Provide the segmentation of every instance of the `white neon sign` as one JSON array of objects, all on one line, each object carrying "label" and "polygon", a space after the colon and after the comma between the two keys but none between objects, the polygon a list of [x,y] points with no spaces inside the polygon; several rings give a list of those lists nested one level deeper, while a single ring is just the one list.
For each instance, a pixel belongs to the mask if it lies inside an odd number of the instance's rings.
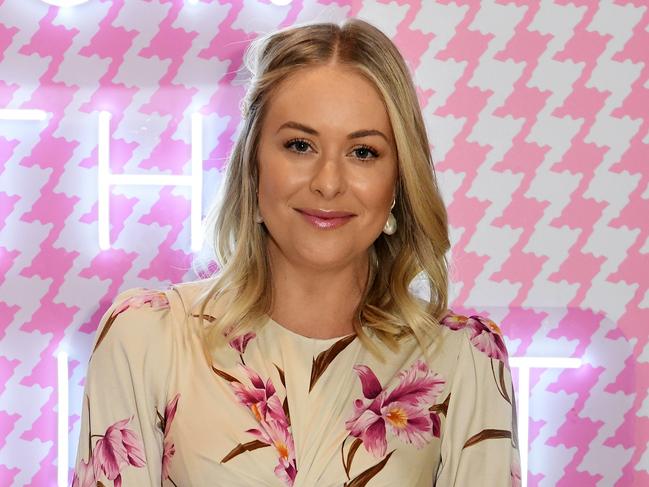
[{"label": "white neon sign", "polygon": [[69,462],[68,451],[69,392],[68,389],[68,356],[66,352],[62,351],[57,354],[57,378],[58,386],[57,399],[58,403],[57,412],[57,454],[58,458],[57,463],[57,482],[59,487],[68,487],[68,466]]},{"label": "white neon sign", "polygon": [[40,121],[45,120],[47,116],[47,112],[43,110],[33,109],[0,109],[0,120],[23,121]]},{"label": "white neon sign", "polygon": [[90,0],[42,0],[43,2],[48,4],[51,5],[59,7],[71,7],[79,5],[85,3],[86,3]]},{"label": "white neon sign", "polygon": [[519,369],[518,388],[517,396],[519,400],[518,405],[518,413],[517,417],[519,446],[521,457],[521,473],[522,487],[527,487],[528,467],[529,433],[530,372],[530,369],[537,368],[551,368],[572,369],[581,367],[582,361],[578,358],[548,357],[510,357],[509,362],[510,366]]},{"label": "white neon sign", "polygon": [[98,127],[98,232],[99,246],[102,251],[110,248],[110,210],[109,206],[110,186],[115,185],[146,185],[169,186],[189,186],[191,190],[191,214],[190,218],[191,248],[195,253],[200,250],[202,245],[201,223],[202,217],[202,186],[203,182],[202,141],[202,116],[199,112],[191,115],[191,175],[151,175],[129,174],[111,174],[110,169],[110,113],[106,111],[99,112]]}]

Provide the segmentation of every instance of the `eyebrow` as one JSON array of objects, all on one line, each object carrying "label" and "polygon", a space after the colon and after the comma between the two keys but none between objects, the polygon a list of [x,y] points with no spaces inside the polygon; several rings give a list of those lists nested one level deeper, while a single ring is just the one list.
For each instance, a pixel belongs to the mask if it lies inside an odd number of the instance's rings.
[{"label": "eyebrow", "polygon": [[[319,134],[316,130],[306,125],[293,121],[288,121],[281,125],[277,131],[278,132],[284,128],[293,128],[308,133],[312,135],[318,136]],[[387,137],[380,131],[375,129],[363,129],[351,133],[346,137],[349,139],[359,138],[368,136],[377,135],[383,138],[388,141]]]}]

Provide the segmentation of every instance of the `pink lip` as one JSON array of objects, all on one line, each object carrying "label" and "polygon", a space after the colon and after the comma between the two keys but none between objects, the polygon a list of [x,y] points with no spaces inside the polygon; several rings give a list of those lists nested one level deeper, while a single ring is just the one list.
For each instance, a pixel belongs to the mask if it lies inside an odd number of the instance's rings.
[{"label": "pink lip", "polygon": [[353,212],[345,211],[321,210],[317,209],[305,208],[296,208],[297,211],[322,218],[332,218],[341,217],[354,216]]},{"label": "pink lip", "polygon": [[297,210],[305,219],[313,225],[318,228],[325,229],[337,228],[343,225],[352,219],[355,215],[351,214],[347,214],[346,216],[329,217],[326,218],[310,214],[300,210]]}]

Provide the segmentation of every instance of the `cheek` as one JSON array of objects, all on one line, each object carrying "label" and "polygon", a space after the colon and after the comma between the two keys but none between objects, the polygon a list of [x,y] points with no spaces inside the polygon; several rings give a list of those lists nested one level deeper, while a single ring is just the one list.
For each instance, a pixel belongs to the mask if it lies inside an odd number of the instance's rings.
[{"label": "cheek", "polygon": [[385,211],[390,208],[394,190],[394,181],[389,178],[386,178],[385,174],[377,174],[370,177],[365,176],[363,179],[357,179],[355,186],[355,193],[361,201],[367,212],[377,216],[384,216]]},{"label": "cheek", "polygon": [[278,152],[272,147],[266,145],[262,145],[258,155],[259,177],[259,185],[260,193],[264,193],[267,197],[273,195],[282,190],[282,182],[288,177],[290,177],[290,171]]},{"label": "cheek", "polygon": [[273,217],[269,214],[286,205],[291,203],[292,197],[305,183],[304,176],[297,171],[295,165],[284,156],[279,149],[269,149],[259,152],[259,204],[265,209],[268,214],[268,218]]}]

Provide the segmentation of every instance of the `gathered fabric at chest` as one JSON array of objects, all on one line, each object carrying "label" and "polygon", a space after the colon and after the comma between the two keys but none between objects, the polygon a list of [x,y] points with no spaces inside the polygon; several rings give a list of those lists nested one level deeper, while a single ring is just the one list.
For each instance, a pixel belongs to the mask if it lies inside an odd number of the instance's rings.
[{"label": "gathered fabric at chest", "polygon": [[214,356],[211,370],[194,354],[195,360],[185,360],[174,377],[172,387],[179,395],[171,436],[175,450],[167,485],[291,486],[394,485],[431,486],[440,458],[439,442],[443,419],[436,404],[441,403],[447,380],[441,373],[431,370],[420,356],[416,346],[405,344],[403,353],[384,364],[374,359],[354,335],[325,339],[308,338],[290,331],[270,319],[258,333],[250,333],[231,341],[229,347]]}]

